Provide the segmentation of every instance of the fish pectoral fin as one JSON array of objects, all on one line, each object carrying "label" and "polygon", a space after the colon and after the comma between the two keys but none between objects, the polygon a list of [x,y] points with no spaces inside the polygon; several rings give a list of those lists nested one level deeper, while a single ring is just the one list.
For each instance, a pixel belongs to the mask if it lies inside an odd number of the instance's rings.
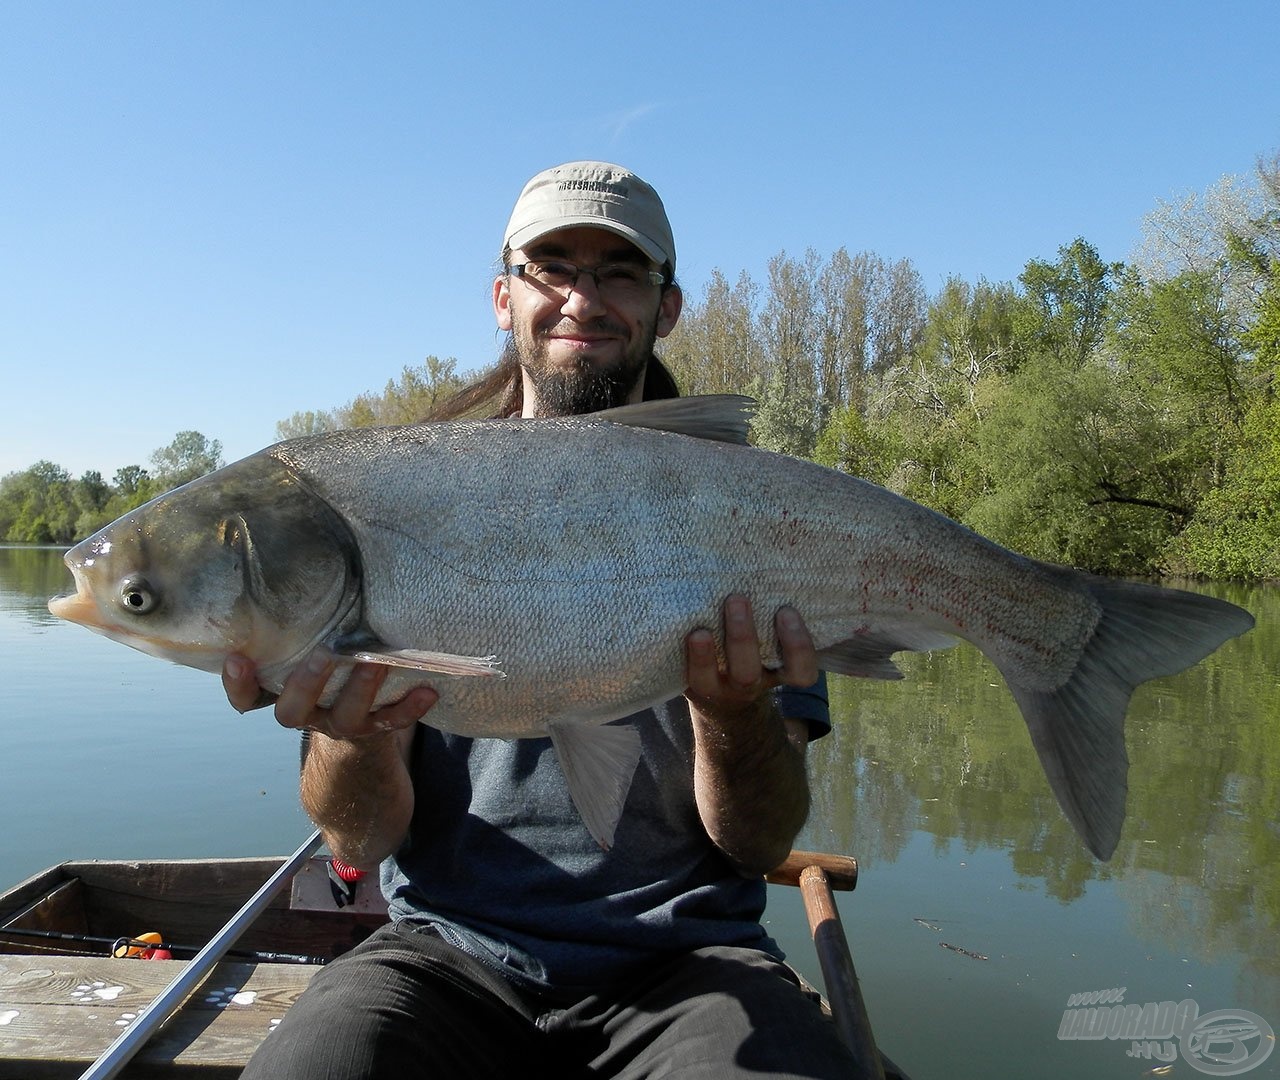
[{"label": "fish pectoral fin", "polygon": [[610,849],[641,753],[641,736],[633,725],[602,725],[570,721],[554,721],[548,724],[548,729],[573,801],[591,835],[604,850]]},{"label": "fish pectoral fin", "polygon": [[747,445],[751,418],[755,404],[755,400],[744,395],[695,395],[689,397],[657,400],[616,407],[590,414],[595,418],[624,425],[672,432],[715,441]]},{"label": "fish pectoral fin", "polygon": [[338,650],[340,654],[358,662],[378,664],[439,674],[461,676],[506,678],[496,656],[467,656],[424,650],[404,649],[398,650],[361,648],[348,650]]},{"label": "fish pectoral fin", "polygon": [[818,654],[819,666],[826,671],[855,677],[891,680],[901,680],[903,675],[891,658],[893,654],[903,651],[925,652],[954,646],[958,639],[949,634],[918,627],[880,627],[820,650]]}]

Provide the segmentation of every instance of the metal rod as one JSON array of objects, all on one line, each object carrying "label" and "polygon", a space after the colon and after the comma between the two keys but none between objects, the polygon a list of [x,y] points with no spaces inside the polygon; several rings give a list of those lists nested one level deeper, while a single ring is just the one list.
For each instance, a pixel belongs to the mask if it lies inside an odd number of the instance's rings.
[{"label": "metal rod", "polygon": [[[0,938],[11,937],[30,938],[51,941],[64,941],[86,944],[127,947],[185,953],[195,955],[203,946],[186,945],[168,942],[145,941],[123,936],[110,937],[61,931],[51,931],[31,928],[1,927]],[[280,952],[230,949],[224,954],[230,958],[267,962],[322,965],[329,961],[326,957]]]},{"label": "metal rod", "polygon": [[165,989],[142,1009],[137,1018],[81,1075],[80,1080],[107,1080],[116,1076],[152,1035],[211,971],[234,942],[268,905],[274,896],[321,844],[321,833],[317,830],[281,866]]}]

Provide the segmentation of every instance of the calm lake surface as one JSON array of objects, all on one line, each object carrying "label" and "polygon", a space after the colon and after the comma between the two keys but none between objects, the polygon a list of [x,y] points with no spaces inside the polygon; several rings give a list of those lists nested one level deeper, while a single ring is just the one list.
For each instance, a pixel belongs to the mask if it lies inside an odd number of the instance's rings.
[{"label": "calm lake surface", "polygon": [[[907,682],[887,685],[835,679],[836,732],[810,750],[815,810],[798,846],[855,854],[862,865],[861,883],[839,902],[878,1040],[913,1077],[1144,1077],[1165,1063],[1131,1056],[1129,1039],[1060,1040],[1059,1031],[1070,995],[1122,987],[1126,1005],[1195,1000],[1201,1013],[1247,1009],[1280,1031],[1280,616],[1280,593],[1275,589],[1195,585],[1250,609],[1260,626],[1189,672],[1139,689],[1126,730],[1131,764],[1127,823],[1116,855],[1105,865],[1089,857],[1056,807],[1015,707],[994,669],[967,644],[935,656],[906,658]],[[0,637],[5,707],[0,773],[0,888],[64,859],[285,855],[311,832],[297,804],[297,735],[279,728],[266,712],[240,717],[226,703],[216,677],[167,664],[50,617],[46,598],[72,586],[58,549],[0,547]],[[797,890],[774,888],[766,918],[798,969],[819,981]],[[1280,1052],[1242,1075],[1280,1077]],[[1172,1074],[1190,1078],[1204,1074],[1179,1057]]]}]

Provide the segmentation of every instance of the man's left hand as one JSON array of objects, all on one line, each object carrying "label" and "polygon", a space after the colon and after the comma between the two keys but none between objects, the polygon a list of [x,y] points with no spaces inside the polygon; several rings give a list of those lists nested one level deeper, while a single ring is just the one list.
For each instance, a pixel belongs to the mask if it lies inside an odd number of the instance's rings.
[{"label": "man's left hand", "polygon": [[817,681],[819,674],[818,660],[812,639],[799,613],[791,607],[780,608],[775,617],[775,628],[781,652],[781,667],[774,669],[765,668],[761,661],[760,646],[750,602],[745,596],[734,594],[727,598],[723,606],[724,662],[723,667],[717,655],[715,635],[703,627],[690,633],[686,640],[686,674],[689,697],[704,710],[714,712],[717,706],[740,706],[756,701],[766,692],[779,684],[806,687]]}]

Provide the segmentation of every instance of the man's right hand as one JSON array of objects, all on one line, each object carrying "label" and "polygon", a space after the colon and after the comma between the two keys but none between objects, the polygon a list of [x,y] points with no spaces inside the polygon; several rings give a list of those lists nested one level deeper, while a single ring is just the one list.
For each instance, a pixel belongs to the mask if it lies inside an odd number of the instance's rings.
[{"label": "man's right hand", "polygon": [[[319,646],[288,677],[275,703],[275,719],[284,727],[317,731],[335,739],[352,740],[409,728],[423,717],[436,702],[439,696],[429,687],[417,687],[397,702],[374,709],[373,704],[389,669],[381,664],[356,664],[334,701],[326,708],[317,704],[335,667],[335,658],[328,649]],[[222,675],[223,687],[233,708],[242,713],[271,704],[273,699],[258,683],[254,662],[243,655],[231,654],[225,660]]]}]

